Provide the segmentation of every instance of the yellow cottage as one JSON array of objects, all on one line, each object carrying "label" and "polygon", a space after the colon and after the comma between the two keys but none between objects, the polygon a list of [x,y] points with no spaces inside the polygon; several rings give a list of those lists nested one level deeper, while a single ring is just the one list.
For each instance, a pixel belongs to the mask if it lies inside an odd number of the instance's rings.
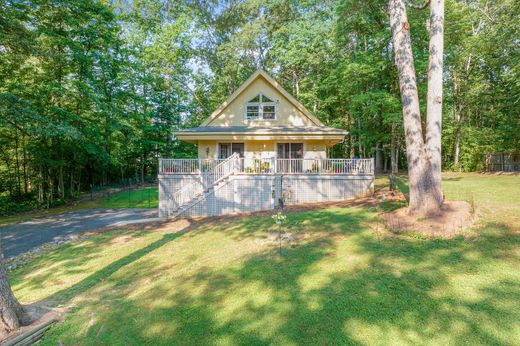
[{"label": "yellow cottage", "polygon": [[272,209],[281,205],[347,200],[372,193],[374,179],[372,159],[336,159],[327,157],[327,149],[343,140],[348,133],[343,130],[325,126],[263,70],[258,70],[197,128],[186,129],[176,132],[177,139],[198,144],[198,158],[188,159],[160,159],[158,176],[159,186],[159,216],[164,217],[196,217],[243,213]]},{"label": "yellow cottage", "polygon": [[233,153],[237,153],[244,158],[246,167],[251,166],[259,160],[275,159],[326,159],[328,148],[344,140],[347,131],[326,126],[311,113],[264,71],[259,69],[245,82],[199,127],[180,131],[176,133],[177,139],[198,144],[198,158],[203,159],[225,159]]}]

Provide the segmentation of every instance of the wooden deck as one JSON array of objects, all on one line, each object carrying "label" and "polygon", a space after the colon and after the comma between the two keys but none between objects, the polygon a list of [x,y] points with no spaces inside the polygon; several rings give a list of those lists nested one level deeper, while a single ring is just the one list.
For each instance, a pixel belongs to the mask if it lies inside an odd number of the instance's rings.
[{"label": "wooden deck", "polygon": [[249,160],[241,158],[236,154],[224,160],[174,159],[164,159],[160,160],[159,189],[159,217],[189,217],[212,216],[252,212],[273,209],[278,205],[280,198],[287,204],[297,204],[342,201],[368,195],[373,192],[374,172],[374,159],[277,159]]}]

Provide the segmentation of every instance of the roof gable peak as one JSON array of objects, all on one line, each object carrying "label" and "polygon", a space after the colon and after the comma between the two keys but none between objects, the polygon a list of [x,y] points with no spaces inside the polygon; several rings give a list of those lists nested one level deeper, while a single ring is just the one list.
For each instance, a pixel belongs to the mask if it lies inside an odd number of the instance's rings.
[{"label": "roof gable peak", "polygon": [[225,108],[229,105],[251,84],[258,78],[261,77],[265,80],[276,90],[281,94],[305,116],[310,119],[313,124],[317,126],[324,126],[324,124],[318,119],[299,102],[289,93],[275,80],[261,68],[259,68],[237,89],[200,125],[203,126],[208,126],[217,118],[221,115]]}]

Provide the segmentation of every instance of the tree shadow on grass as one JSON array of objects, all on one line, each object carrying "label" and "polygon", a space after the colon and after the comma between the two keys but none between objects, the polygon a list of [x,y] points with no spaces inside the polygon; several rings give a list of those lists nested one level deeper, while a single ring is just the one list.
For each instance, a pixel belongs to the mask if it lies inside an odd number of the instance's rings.
[{"label": "tree shadow on grass", "polygon": [[53,302],[63,303],[69,300],[73,297],[82,293],[91,288],[100,282],[109,277],[117,271],[141,258],[149,253],[178,238],[184,234],[184,232],[176,232],[178,233],[165,234],[158,240],[124,257],[111,263],[100,270],[88,276],[72,286],[68,288],[59,291],[44,299]]},{"label": "tree shadow on grass", "polygon": [[[23,268],[22,272],[18,273],[16,281],[20,282],[16,288],[19,289],[28,288],[34,290],[45,286],[55,276],[56,272],[48,270],[26,279],[23,277],[31,273],[35,265],[53,265],[55,260],[59,265],[60,269],[65,277],[83,271],[82,267],[85,262],[93,259],[97,254],[101,252],[101,248],[111,241],[118,238],[113,235],[137,238],[142,236],[145,231],[140,230],[128,232],[124,231],[113,231],[82,242],[77,246],[70,244],[66,245],[55,250],[49,255],[45,257],[45,263],[37,261],[27,268]],[[48,307],[52,307],[67,303],[68,301],[107,279],[113,274],[119,270],[127,266],[166,244],[182,236],[191,229],[191,224],[185,228],[174,233],[169,233],[163,234],[161,238],[109,264],[68,287],[55,292],[44,298],[35,305],[44,305]]]},{"label": "tree shadow on grass", "polygon": [[[285,252],[285,256],[279,256],[273,246],[262,252],[243,259],[235,265],[212,268],[199,263],[195,274],[180,275],[174,280],[165,280],[163,275],[169,275],[158,268],[153,260],[141,257],[171,240],[163,239],[105,268],[78,285],[78,289],[62,293],[70,296],[91,287],[120,268],[140,258],[139,269],[119,290],[108,293],[90,308],[103,314],[85,338],[71,341],[92,340],[103,325],[105,332],[94,341],[99,344],[122,343],[187,344],[345,344],[387,343],[391,342],[412,344],[433,343],[501,344],[508,343],[507,332],[520,317],[517,307],[520,297],[520,289],[517,280],[487,278],[488,282],[480,283],[479,273],[487,265],[500,265],[500,260],[509,256],[520,246],[520,239],[508,225],[489,225],[483,237],[470,241],[461,239],[425,241],[402,237],[379,239],[363,226],[370,217],[370,213],[355,216],[335,210],[326,210],[305,215],[295,221],[295,228],[301,222],[315,234]],[[267,226],[267,219],[243,225],[246,230],[227,224],[219,226],[235,241],[243,241],[255,236],[253,230]],[[137,298],[132,295],[138,282],[147,279],[153,283]],[[468,276],[460,288],[457,279],[459,275]],[[190,236],[201,235],[209,230],[197,229]],[[472,276],[476,276],[477,288],[471,288]],[[126,326],[118,324],[122,317]],[[463,292],[468,284],[468,296]]]},{"label": "tree shadow on grass", "polygon": [[[83,272],[83,265],[99,256],[103,247],[108,245],[116,237],[122,235],[133,238],[138,238],[143,235],[143,231],[134,231],[130,232],[122,231],[113,231],[106,233],[100,234],[88,239],[83,240],[79,243],[75,242],[63,245],[44,254],[41,258],[36,258],[20,269],[15,275],[14,281],[20,283],[16,285],[18,289],[25,288],[33,290],[40,288],[59,273],[66,276]],[[43,268],[54,268],[54,271],[50,270],[37,271]]]},{"label": "tree shadow on grass", "polygon": [[[499,344],[506,340],[497,338],[492,326],[506,331],[520,316],[514,308],[496,302],[505,299],[510,303],[520,301],[520,289],[517,282],[493,282],[480,288],[477,299],[469,299],[445,292],[451,285],[450,273],[454,267],[466,271],[477,273],[483,262],[503,256],[519,245],[519,240],[505,241],[504,235],[490,235],[485,236],[486,246],[469,246],[464,240],[450,241],[403,241],[395,242],[377,241],[370,237],[361,237],[358,243],[361,252],[368,254],[371,258],[365,268],[352,272],[340,270],[332,273],[320,284],[309,282],[311,288],[304,288],[305,277],[313,274],[313,268],[318,262],[336,254],[330,252],[328,246],[332,244],[325,240],[311,242],[288,252],[287,257],[278,260],[270,254],[255,256],[234,272],[201,273],[193,278],[193,286],[205,287],[204,293],[196,300],[191,300],[182,292],[184,304],[199,306],[218,307],[243,285],[255,284],[273,292],[268,304],[259,305],[254,303],[254,297],[244,304],[245,311],[241,311],[217,328],[208,330],[210,335],[220,335],[239,343],[246,334],[267,343],[283,341],[311,344],[364,343],[372,338],[382,337],[383,342],[391,334],[408,343],[415,344],[437,339],[484,344]],[[258,330],[251,332],[251,327],[272,314],[278,316],[279,325],[269,325],[274,331],[275,339],[264,338]],[[400,270],[388,262],[409,264],[406,269]],[[188,329],[182,318],[171,322],[183,326],[179,330]],[[366,329],[368,339],[363,342],[362,329]]]}]

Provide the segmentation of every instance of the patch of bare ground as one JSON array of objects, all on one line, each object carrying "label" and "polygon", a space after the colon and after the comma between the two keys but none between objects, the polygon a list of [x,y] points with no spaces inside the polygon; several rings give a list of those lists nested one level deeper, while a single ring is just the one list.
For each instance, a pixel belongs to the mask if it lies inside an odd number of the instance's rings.
[{"label": "patch of bare ground", "polygon": [[439,213],[435,215],[425,218],[408,215],[408,208],[402,208],[389,212],[379,214],[388,230],[394,233],[417,233],[429,237],[433,237],[452,238],[463,233],[475,222],[476,217],[472,206],[468,203],[464,201],[450,201],[443,204]]},{"label": "patch of bare ground", "polygon": [[25,313],[22,321],[22,326],[6,335],[0,335],[1,345],[12,345],[31,344],[36,341],[41,337],[44,330],[54,322],[59,322],[66,311],[64,308],[52,308],[43,304],[48,304],[48,302],[44,303],[37,303],[23,306]]},{"label": "patch of bare ground", "polygon": [[495,172],[482,172],[480,173],[484,175],[499,176],[520,176],[520,172],[513,172],[501,171],[497,171]]}]

